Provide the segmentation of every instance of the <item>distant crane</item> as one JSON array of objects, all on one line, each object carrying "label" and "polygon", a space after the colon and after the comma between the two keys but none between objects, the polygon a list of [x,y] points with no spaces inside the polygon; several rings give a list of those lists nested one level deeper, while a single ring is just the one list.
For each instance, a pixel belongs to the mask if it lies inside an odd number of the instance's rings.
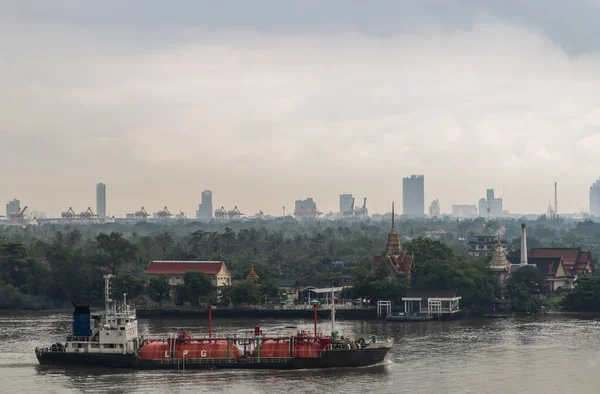
[{"label": "distant crane", "polygon": [[343,212],[344,216],[354,216],[354,209],[355,203],[355,199],[353,196],[352,200],[351,205],[349,210],[345,212]]},{"label": "distant crane", "polygon": [[323,214],[322,213],[316,209],[307,209],[301,208],[294,211],[294,216],[297,218],[316,218]]},{"label": "distant crane", "polygon": [[219,209],[215,210],[214,215],[216,219],[222,219],[226,218],[228,213],[227,212],[223,206]]},{"label": "distant crane", "polygon": [[61,213],[61,217],[64,219],[74,219],[76,216],[75,212],[73,210],[70,206],[68,210]]},{"label": "distant crane", "polygon": [[364,199],[363,206],[361,207],[357,207],[354,212],[354,214],[355,216],[364,217],[368,216],[368,210],[366,206],[367,200],[366,196]]},{"label": "distant crane", "polygon": [[140,210],[135,212],[134,214],[135,218],[140,219],[147,219],[149,215],[143,206],[142,206]]},{"label": "distant crane", "polygon": [[17,223],[21,223],[24,222],[24,214],[28,207],[26,206],[22,209],[18,209],[18,211],[13,213],[11,213],[10,218],[13,222]]},{"label": "distant crane", "polygon": [[91,207],[88,207],[87,210],[80,213],[79,216],[82,219],[91,219],[97,216],[92,210]]},{"label": "distant crane", "polygon": [[243,212],[242,214],[236,205],[233,210],[228,211],[228,215],[229,219],[234,219],[239,220],[243,214]]},{"label": "distant crane", "polygon": [[157,218],[165,219],[169,219],[172,215],[166,206],[163,209],[163,210],[157,212],[156,215],[159,217]]}]

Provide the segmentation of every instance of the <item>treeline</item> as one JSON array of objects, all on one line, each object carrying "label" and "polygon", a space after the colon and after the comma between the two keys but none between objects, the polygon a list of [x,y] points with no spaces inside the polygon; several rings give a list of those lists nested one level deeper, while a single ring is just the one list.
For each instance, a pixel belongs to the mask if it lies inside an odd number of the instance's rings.
[{"label": "treeline", "polygon": [[[507,220],[502,222],[479,219],[462,221],[445,220],[399,220],[396,225],[404,243],[415,255],[416,270],[411,284],[402,279],[378,285],[370,270],[374,255],[382,253],[389,228],[389,221],[334,221],[300,222],[287,218],[270,221],[256,221],[162,224],[148,223],[75,226],[51,225],[0,228],[0,308],[46,308],[68,306],[71,302],[101,304],[103,292],[103,273],[109,272],[119,275],[144,279],[144,271],[151,260],[224,260],[235,279],[244,279],[253,265],[260,278],[311,280],[323,280],[352,275],[356,278],[372,278],[358,282],[358,288],[372,286],[371,299],[379,298],[377,292],[401,294],[398,290],[409,286],[428,288],[450,288],[459,290],[466,303],[489,298],[495,285],[486,278],[483,261],[466,258],[465,237],[492,231],[504,226],[510,249],[519,248],[520,220]],[[592,222],[573,223],[543,217],[528,223],[529,246],[590,246],[600,233],[600,225]],[[441,242],[425,244],[416,239],[427,230],[444,229]],[[345,265],[333,265],[331,261],[343,261]]]}]

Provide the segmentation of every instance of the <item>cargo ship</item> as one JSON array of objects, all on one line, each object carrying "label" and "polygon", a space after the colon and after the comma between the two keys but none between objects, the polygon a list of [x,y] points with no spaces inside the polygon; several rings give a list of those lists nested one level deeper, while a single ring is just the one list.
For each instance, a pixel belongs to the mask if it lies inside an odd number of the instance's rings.
[{"label": "cargo ship", "polygon": [[180,330],[161,336],[139,336],[135,308],[129,304],[125,293],[122,302],[118,303],[110,299],[112,275],[105,275],[105,310],[98,314],[91,314],[89,306],[75,306],[72,335],[68,335],[64,343],[56,343],[48,347],[36,348],[35,353],[40,365],[100,366],[114,368],[145,369],[277,369],[299,369],[370,366],[383,362],[394,342],[390,339],[381,340],[376,337],[351,339],[340,335],[335,328],[335,302],[331,302],[331,334],[318,333],[316,306],[313,306],[314,324],[313,331],[289,327],[265,333],[260,326],[226,335],[212,333],[211,307],[208,311],[208,334],[192,336],[189,332]]}]

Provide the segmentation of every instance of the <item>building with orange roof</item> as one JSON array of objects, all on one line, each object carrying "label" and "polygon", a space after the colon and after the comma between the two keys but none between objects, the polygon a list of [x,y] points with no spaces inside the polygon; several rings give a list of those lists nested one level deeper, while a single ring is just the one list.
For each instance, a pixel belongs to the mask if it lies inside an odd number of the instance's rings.
[{"label": "building with orange roof", "polygon": [[247,279],[255,280],[253,281],[258,281],[259,277],[257,273],[254,270],[253,264],[251,270],[248,274],[247,277]]}]

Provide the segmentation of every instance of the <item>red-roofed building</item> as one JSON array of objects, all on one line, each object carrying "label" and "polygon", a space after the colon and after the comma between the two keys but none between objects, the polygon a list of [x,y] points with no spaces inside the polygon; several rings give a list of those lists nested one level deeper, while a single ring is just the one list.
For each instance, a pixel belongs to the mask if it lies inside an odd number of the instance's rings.
[{"label": "red-roofed building", "polygon": [[232,277],[223,261],[152,261],[148,266],[146,270],[146,274],[149,278],[164,275],[168,277],[170,286],[176,286],[184,284],[184,276],[186,272],[193,271],[202,272],[211,277],[213,286],[217,288],[219,294],[221,287],[231,285]]},{"label": "red-roofed building", "polygon": [[573,287],[573,283],[577,276],[571,274],[565,267],[562,257],[533,257],[528,259],[528,265],[535,265],[537,268],[545,277],[544,285],[551,291],[571,290]]},{"label": "red-roofed building", "polygon": [[561,259],[568,276],[574,276],[583,275],[592,273],[594,269],[594,264],[591,253],[590,251],[582,251],[581,248],[535,248],[528,252],[528,259],[547,258]]}]

